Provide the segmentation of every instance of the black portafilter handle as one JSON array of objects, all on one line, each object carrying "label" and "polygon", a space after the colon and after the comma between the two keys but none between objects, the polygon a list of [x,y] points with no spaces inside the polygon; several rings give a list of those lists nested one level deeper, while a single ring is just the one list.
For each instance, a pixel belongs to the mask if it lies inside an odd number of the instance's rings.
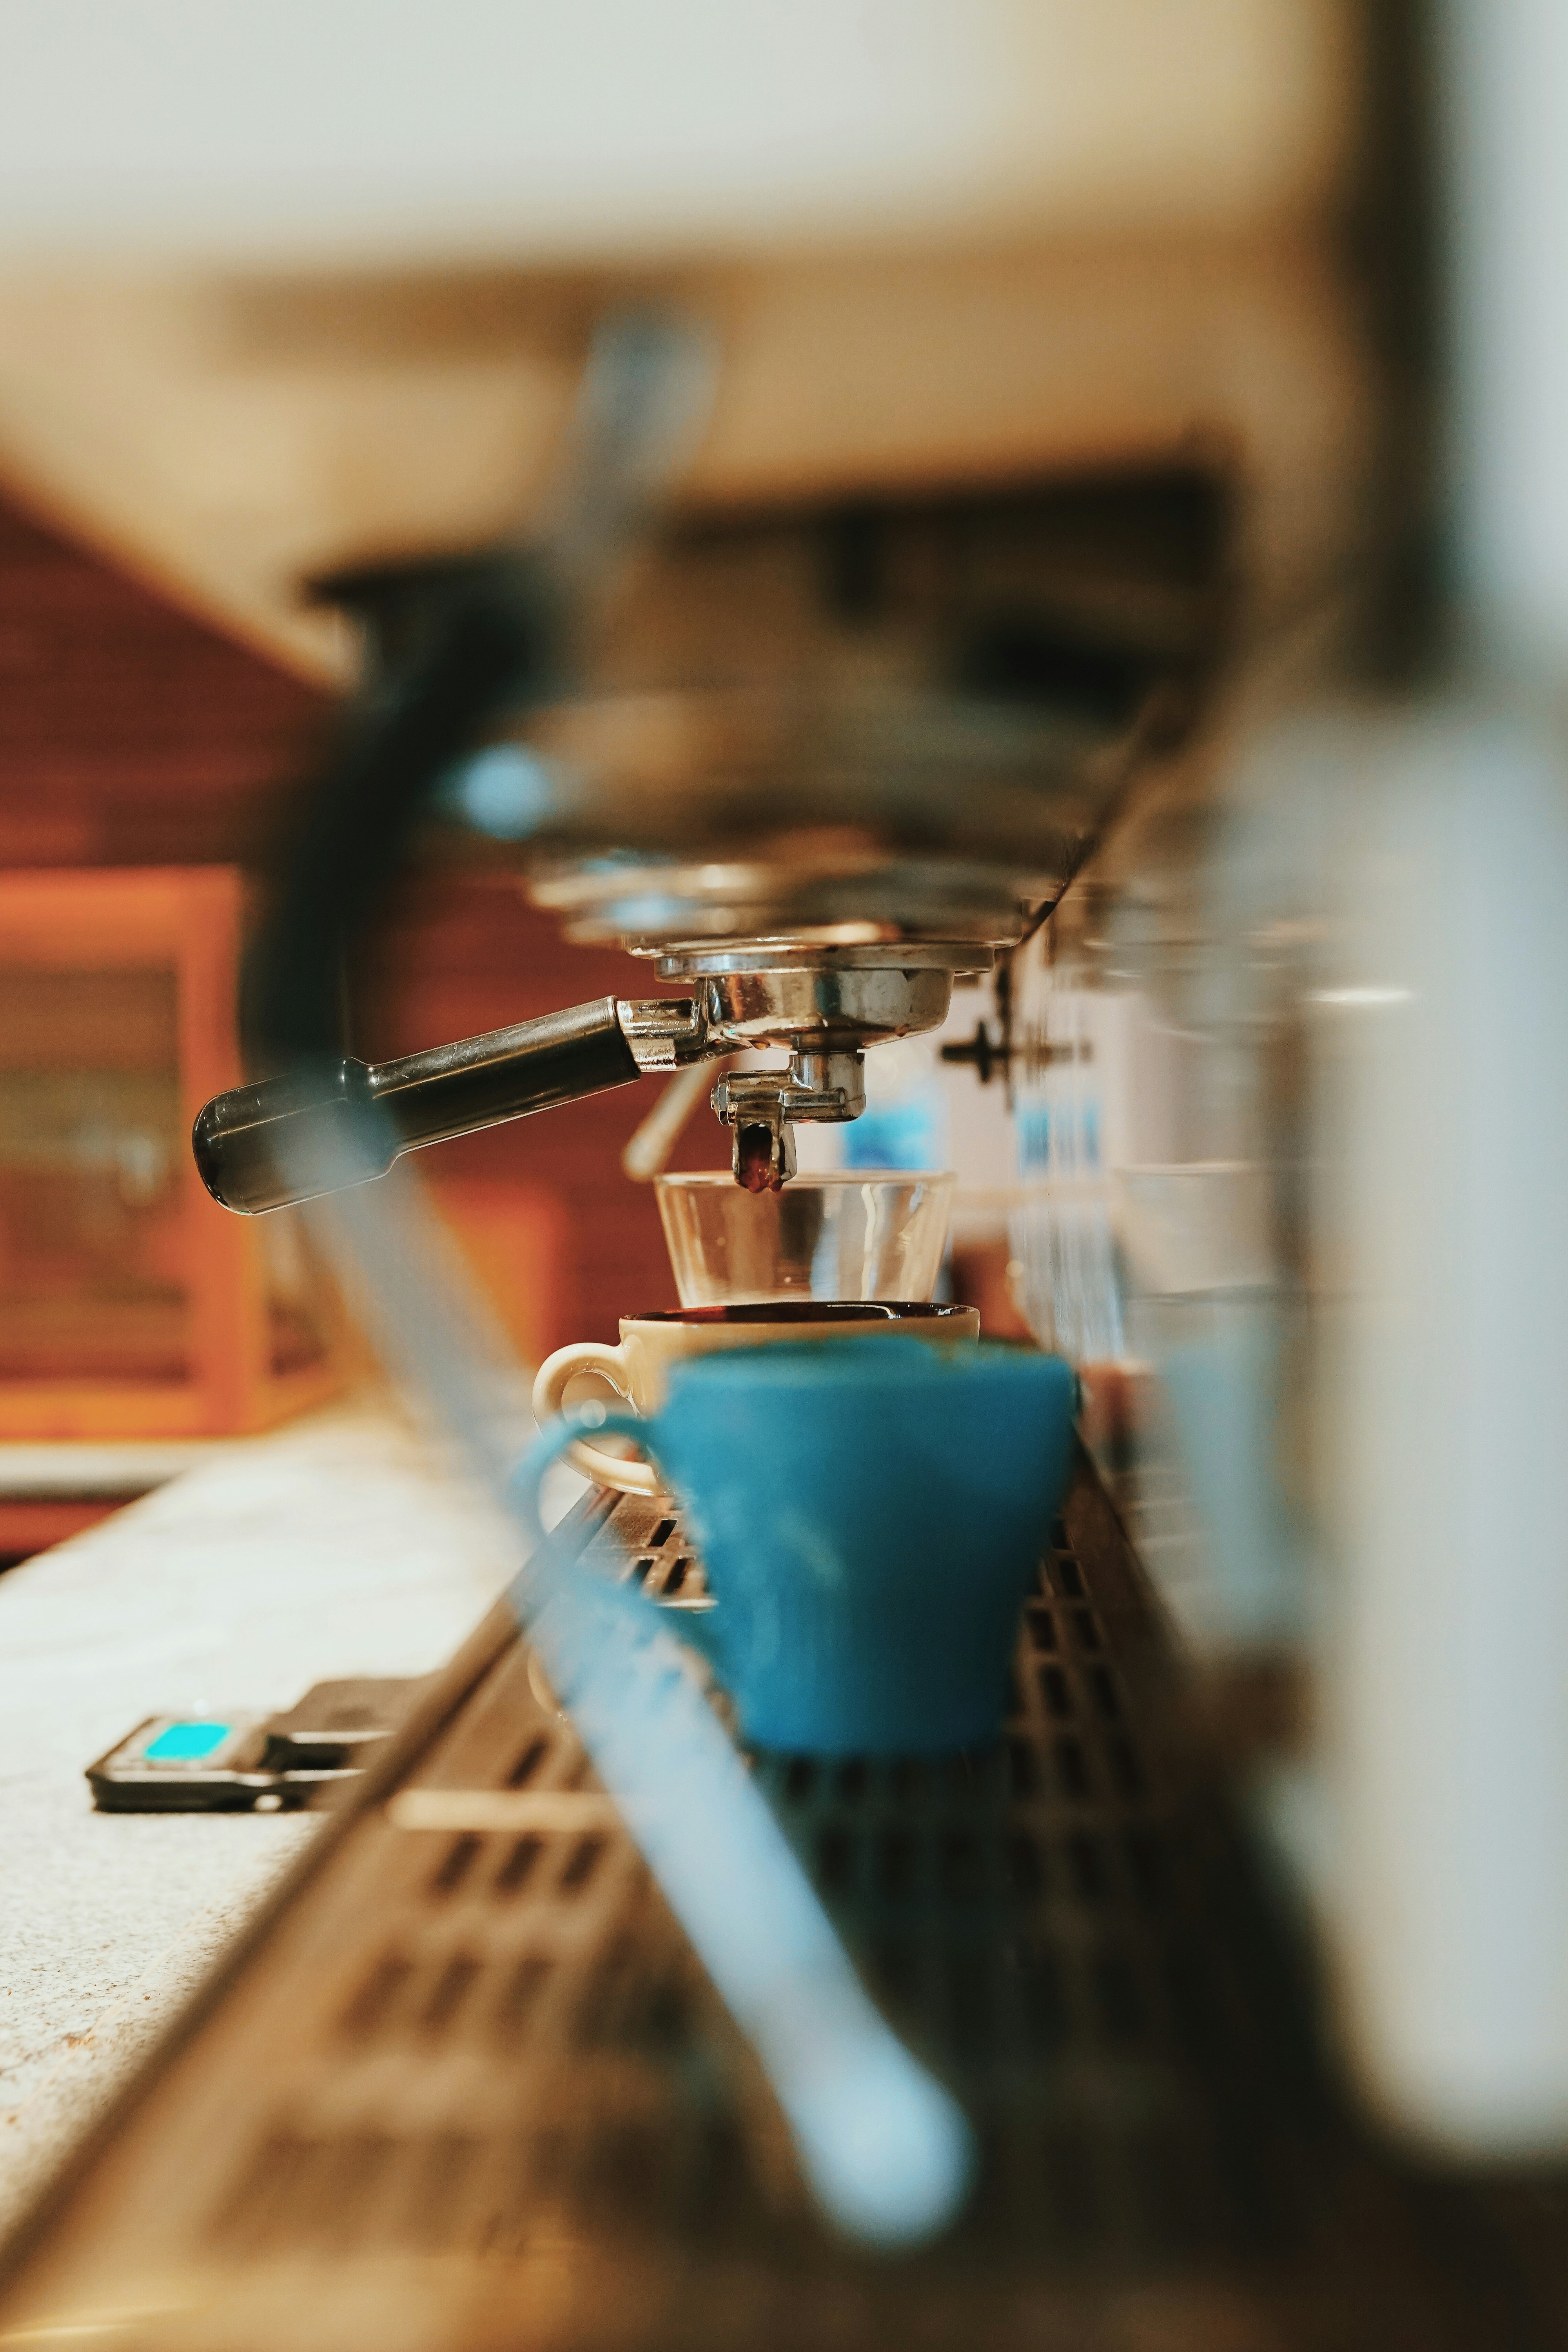
[{"label": "black portafilter handle", "polygon": [[312,1062],[271,1080],[237,1088],[209,1100],[194,1122],[193,1149],[199,1174],[215,1201],[238,1213],[258,1214],[383,1175],[401,1153],[633,1081],[642,1071],[617,1018],[616,999],[610,997],[374,1066],[353,1058]]}]

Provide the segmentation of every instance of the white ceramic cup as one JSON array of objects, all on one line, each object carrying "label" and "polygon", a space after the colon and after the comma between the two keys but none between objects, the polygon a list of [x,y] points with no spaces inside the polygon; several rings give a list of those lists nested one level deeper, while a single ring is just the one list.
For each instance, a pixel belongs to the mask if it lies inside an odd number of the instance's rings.
[{"label": "white ceramic cup", "polygon": [[[664,1401],[669,1369],[683,1359],[721,1349],[753,1348],[777,1341],[825,1341],[895,1333],[944,1345],[972,1343],[979,1339],[980,1315],[971,1307],[920,1301],[742,1301],[662,1311],[621,1320],[619,1346],[586,1340],[559,1349],[540,1367],[532,1391],[532,1412],[542,1426],[563,1410],[567,1384],[580,1373],[597,1373],[642,1414],[655,1413]],[[580,1440],[566,1458],[598,1485],[650,1496],[663,1491],[655,1469],[647,1462],[614,1455]]]}]

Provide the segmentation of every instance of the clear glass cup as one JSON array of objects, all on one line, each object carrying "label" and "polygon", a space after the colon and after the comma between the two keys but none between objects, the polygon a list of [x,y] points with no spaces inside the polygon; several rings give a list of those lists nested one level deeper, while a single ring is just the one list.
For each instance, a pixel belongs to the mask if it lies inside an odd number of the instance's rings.
[{"label": "clear glass cup", "polygon": [[932,1295],[942,1263],[956,1179],[952,1172],[849,1171],[794,1178],[778,1192],[747,1192],[722,1171],[667,1175],[655,1180],[660,1214],[682,1307],[716,1306],[732,1302],[788,1299],[928,1301]]}]

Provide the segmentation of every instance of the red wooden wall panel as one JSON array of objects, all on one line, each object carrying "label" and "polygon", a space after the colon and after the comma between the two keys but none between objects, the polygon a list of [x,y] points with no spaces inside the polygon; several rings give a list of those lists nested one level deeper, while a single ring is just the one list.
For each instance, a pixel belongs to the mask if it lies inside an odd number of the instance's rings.
[{"label": "red wooden wall panel", "polygon": [[[300,780],[332,720],[329,699],[8,505],[0,501],[0,866],[235,863],[257,870],[289,822]],[[354,1049],[371,1057],[400,1053],[611,992],[653,993],[647,967],[616,953],[570,948],[503,877],[447,871],[411,879],[361,957],[353,996]],[[439,1149],[427,1167],[553,1192],[568,1218],[554,1338],[614,1337],[617,1314],[674,1298],[651,1192],[620,1175],[619,1149],[655,1096],[649,1082]],[[682,1165],[721,1165],[726,1137],[700,1113],[682,1142]]]}]

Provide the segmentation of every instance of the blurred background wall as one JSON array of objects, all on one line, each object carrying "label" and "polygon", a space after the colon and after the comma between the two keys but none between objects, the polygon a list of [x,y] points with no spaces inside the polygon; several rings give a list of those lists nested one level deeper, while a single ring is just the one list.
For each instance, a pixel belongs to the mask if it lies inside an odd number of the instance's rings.
[{"label": "blurred background wall", "polygon": [[[42,522],[15,499],[0,505],[0,869],[237,866],[254,880],[293,813],[301,774],[331,727],[333,698],[266,654],[228,635]],[[535,1356],[575,1336],[614,1339],[620,1312],[676,1300],[651,1194],[621,1177],[619,1150],[647,1107],[646,1088],[586,1100],[538,1121],[465,1139],[425,1164],[520,1346]],[[529,907],[508,875],[456,870],[410,887],[378,934],[351,989],[352,1049],[369,1059],[385,1058],[608,992],[637,993],[647,975],[626,955],[564,944],[556,922]],[[689,1165],[721,1165],[727,1139],[704,1115],[682,1146]]]}]

